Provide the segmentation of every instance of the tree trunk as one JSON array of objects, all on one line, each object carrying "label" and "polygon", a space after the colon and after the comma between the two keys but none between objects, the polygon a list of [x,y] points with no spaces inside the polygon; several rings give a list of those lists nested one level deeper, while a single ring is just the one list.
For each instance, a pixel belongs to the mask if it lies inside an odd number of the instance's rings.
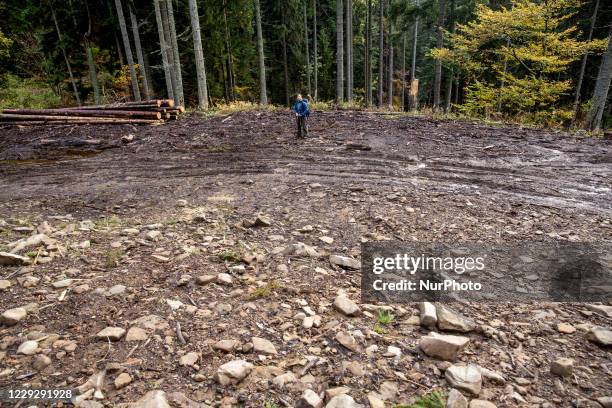
[{"label": "tree trunk", "polygon": [[178,87],[178,81],[176,69],[176,65],[174,61],[173,43],[172,38],[169,19],[168,7],[167,1],[163,0],[160,0],[162,18],[165,42],[166,47],[165,48],[166,57],[168,61],[170,76],[174,98],[179,104],[179,97],[180,93]]},{"label": "tree trunk", "polygon": [[262,30],[261,21],[261,16],[259,0],[254,0],[257,38],[258,59],[259,67],[259,74],[260,96],[260,104],[263,106],[267,106],[266,72],[265,71],[265,61]]},{"label": "tree trunk", "polygon": [[403,35],[402,46],[402,63],[401,76],[402,74],[401,83],[402,87],[401,98],[401,112],[405,111],[405,100],[406,78],[406,34],[404,31]]},{"label": "tree trunk", "polygon": [[88,29],[84,37],[86,51],[88,64],[88,68],[94,94],[94,98],[95,104],[101,104],[101,97],[97,77],[97,73],[91,45],[89,41],[89,37],[91,33],[91,18],[90,11],[88,5],[88,1],[86,0],[85,3],[88,19]]},{"label": "tree trunk", "polygon": [[602,57],[597,79],[594,90],[591,109],[588,116],[588,123],[590,130],[600,130],[604,110],[612,77],[612,28],[608,37],[608,45],[607,50]]},{"label": "tree trunk", "polygon": [[366,26],[365,31],[366,35],[365,54],[365,100],[366,108],[370,107],[372,103],[372,80],[371,47],[372,43],[371,39],[372,35],[371,27],[372,15],[372,0],[368,0],[366,14]]},{"label": "tree trunk", "polygon": [[308,29],[307,22],[307,0],[306,0],[303,5],[304,40],[305,46],[305,54],[307,73],[307,92],[309,96],[311,93],[311,83],[310,79],[311,75],[310,71],[310,66],[309,43]]},{"label": "tree trunk", "polygon": [[160,47],[165,78],[167,94],[170,99],[174,99],[174,90],[172,78],[172,73],[169,62],[168,58],[167,47],[165,36],[165,32],[160,3],[161,0],[154,0],[155,13],[156,17]]},{"label": "tree trunk", "polygon": [[[434,89],[433,110],[437,111],[440,105],[441,75],[442,77],[442,64],[440,59],[436,59],[434,65]],[[436,44],[438,48],[443,48],[443,29],[445,17],[446,0],[438,0],[439,7],[437,24],[436,31]]]},{"label": "tree trunk", "polygon": [[[452,66],[448,71],[449,71],[447,87],[446,91],[445,104],[445,108],[444,110],[446,114],[450,113],[451,107],[451,102],[452,90],[454,79],[453,81],[454,74]],[[455,18],[454,13],[455,15],[456,0],[451,0],[450,13],[449,17],[450,21],[450,31],[453,35],[455,32]]]},{"label": "tree trunk", "polygon": [[183,90],[182,73],[179,50],[174,17],[172,0],[167,0],[167,11],[168,15],[169,27],[171,37],[173,58],[177,93],[176,91],[177,105],[181,106],[184,105],[184,97]]},{"label": "tree trunk", "polygon": [[189,9],[192,28],[192,33],[194,45],[194,50],[196,65],[198,89],[198,109],[208,109],[208,103],[207,83],[205,65],[202,44],[198,9],[196,0],[189,0]]},{"label": "tree trunk", "polygon": [[353,32],[352,9],[352,0],[346,0],[346,87],[347,91],[346,93],[347,101],[352,104],[353,96]]},{"label": "tree trunk", "polygon": [[54,9],[50,1],[49,0],[49,5],[51,9],[52,15],[56,30],[58,36],[59,44],[61,50],[66,64],[76,101],[79,106],[81,106],[81,101],[77,87],[75,79],[73,75],[72,69],[64,47],[61,45],[62,41],[62,37],[61,34]]},{"label": "tree trunk", "polygon": [[149,87],[149,81],[147,77],[147,73],[145,69],[144,55],[142,50],[142,46],[140,38],[138,22],[136,16],[134,12],[133,7],[128,6],[129,10],[132,29],[136,51],[139,68],[139,72],[141,75],[142,80],[145,99],[150,99],[151,95]]},{"label": "tree trunk", "polygon": [[[583,81],[588,57],[588,53],[585,53],[582,59],[580,72],[577,83],[576,88],[573,105],[573,118],[572,122],[575,123],[578,115],[580,99],[581,89]],[[595,3],[588,36],[587,41],[591,41],[594,29],[596,22],[600,0],[595,0]]]},{"label": "tree trunk", "polygon": [[115,4],[116,8],[121,32],[125,51],[127,60],[129,67],[130,72],[130,76],[134,98],[136,101],[140,101],[141,98],[138,81],[136,74],[131,47],[129,39],[125,20],[121,4],[121,0],[115,0]]},{"label": "tree trunk", "polygon": [[392,33],[392,26],[389,22],[388,45],[389,49],[388,62],[388,69],[389,67],[388,76],[388,107],[391,111],[393,108],[393,86],[394,54],[394,50],[391,39]]},{"label": "tree trunk", "polygon": [[344,98],[344,85],[343,81],[344,79],[343,64],[344,66],[343,56],[344,52],[343,47],[343,7],[342,0],[336,0],[336,103],[339,104],[343,102]]},{"label": "tree trunk", "polygon": [[286,40],[286,31],[287,29],[285,17],[285,8],[283,7],[281,8],[282,30],[282,47],[283,57],[284,79],[285,97],[286,105],[290,106],[289,84],[288,67],[287,43]]},{"label": "tree trunk", "polygon": [[229,27],[227,21],[227,11],[226,13],[227,2],[224,0],[223,3],[223,14],[225,33],[225,42],[227,57],[228,83],[230,101],[235,101],[235,79],[233,65],[232,49],[231,44]]},{"label": "tree trunk", "polygon": [[313,44],[314,60],[313,58],[314,64],[314,100],[316,101],[318,97],[318,59],[317,36],[317,0],[312,0],[313,6]]},{"label": "tree trunk", "polygon": [[383,66],[384,62],[384,6],[384,0],[379,0],[379,4],[380,8],[379,13],[379,65],[378,88],[378,97],[377,103],[378,107],[382,107],[383,99],[383,82],[384,78],[383,74],[384,68]]},{"label": "tree trunk", "polygon": [[[411,77],[410,75],[411,83],[411,93],[410,104],[409,108],[413,111],[417,110],[418,106],[418,92],[412,91],[412,85],[416,79],[416,59],[417,55],[418,33],[419,19],[417,16],[415,19],[414,26],[413,43],[411,69]],[[416,0],[416,6],[419,7],[419,0]]]}]

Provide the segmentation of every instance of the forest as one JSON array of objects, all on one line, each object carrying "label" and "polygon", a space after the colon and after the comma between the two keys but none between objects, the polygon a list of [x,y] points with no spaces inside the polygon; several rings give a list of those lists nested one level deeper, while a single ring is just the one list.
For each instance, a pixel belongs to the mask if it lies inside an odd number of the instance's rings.
[{"label": "forest", "polygon": [[48,107],[146,99],[163,95],[183,102],[187,106],[205,108],[240,101],[289,105],[295,93],[303,93],[318,102],[333,101],[336,105],[431,111],[497,119],[507,119],[539,125],[561,125],[596,129],[607,126],[611,115],[607,102],[612,66],[610,44],[612,6],[607,1],[555,0],[229,0],[68,0],[0,1],[0,27],[1,107]]}]

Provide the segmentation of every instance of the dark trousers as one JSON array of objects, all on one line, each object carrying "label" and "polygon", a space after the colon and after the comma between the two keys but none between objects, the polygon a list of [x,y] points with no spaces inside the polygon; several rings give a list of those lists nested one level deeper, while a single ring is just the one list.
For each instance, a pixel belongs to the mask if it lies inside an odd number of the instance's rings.
[{"label": "dark trousers", "polygon": [[296,117],[297,121],[297,137],[307,137],[308,135],[307,117],[303,116],[298,116]]}]

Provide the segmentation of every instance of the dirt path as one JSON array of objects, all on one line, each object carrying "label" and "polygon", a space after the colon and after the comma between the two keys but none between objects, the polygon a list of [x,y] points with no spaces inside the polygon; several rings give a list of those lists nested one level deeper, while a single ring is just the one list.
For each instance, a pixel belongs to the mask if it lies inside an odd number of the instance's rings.
[{"label": "dirt path", "polygon": [[[345,385],[359,403],[366,404],[368,392],[382,393],[389,403],[407,403],[432,390],[450,391],[444,372],[450,364],[425,357],[416,345],[430,330],[419,326],[418,305],[392,305],[396,320],[383,330],[376,330],[376,307],[360,304],[362,315],[349,318],[331,307],[340,289],[358,303],[360,274],[329,264],[329,253],[359,258],[361,241],[391,239],[433,241],[488,240],[494,242],[537,240],[609,240],[612,233],[612,142],[557,133],[405,116],[344,112],[317,113],[310,120],[311,137],[301,142],[293,139],[293,117],[288,113],[239,113],[205,120],[193,117],[158,127],[100,126],[29,129],[0,129],[0,252],[39,231],[51,239],[18,251],[36,260],[32,266],[1,266],[0,311],[24,306],[28,316],[14,326],[0,326],[0,385],[78,386],[105,369],[104,404],[134,401],[150,390],[163,389],[209,405],[259,407],[267,400],[295,406],[306,387],[319,393]],[[610,326],[610,315],[582,304],[490,305],[459,303],[452,308],[475,323],[476,328],[464,334],[471,341],[458,360],[499,372],[504,381],[486,379],[479,397],[504,406],[565,407],[578,400],[609,396],[612,382],[609,350],[585,338],[592,326]],[[238,385],[222,385],[214,375],[222,364],[238,358],[254,364],[253,372]],[[112,343],[94,338],[106,326],[143,329],[141,340],[128,337]],[[573,376],[563,379],[550,373],[550,361],[561,356],[575,359]],[[278,353],[252,352],[254,335],[271,341]],[[16,351],[25,338],[39,341],[35,355],[21,355]],[[349,333],[359,346],[349,351],[338,338],[339,333]],[[123,388],[112,384],[122,372],[133,381]],[[309,328],[303,319],[312,311],[322,322]],[[294,244],[305,244],[317,254],[296,254]],[[216,342],[234,339],[235,345],[222,352]],[[259,213],[265,221],[262,227],[249,226]],[[390,345],[400,350],[400,355],[385,355]],[[196,363],[186,363],[189,352],[197,355]],[[376,345],[380,350],[365,354],[365,348]],[[177,322],[186,343],[178,337]]]}]

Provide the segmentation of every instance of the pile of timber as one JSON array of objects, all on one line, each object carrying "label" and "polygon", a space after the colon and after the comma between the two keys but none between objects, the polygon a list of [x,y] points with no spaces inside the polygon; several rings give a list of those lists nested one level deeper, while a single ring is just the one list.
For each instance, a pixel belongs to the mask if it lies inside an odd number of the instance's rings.
[{"label": "pile of timber", "polygon": [[182,106],[175,106],[172,98],[162,100],[152,100],[136,102],[130,102],[100,105],[52,109],[5,109],[0,112],[0,125],[42,125],[65,124],[157,124],[167,120],[175,120],[186,111]]}]

